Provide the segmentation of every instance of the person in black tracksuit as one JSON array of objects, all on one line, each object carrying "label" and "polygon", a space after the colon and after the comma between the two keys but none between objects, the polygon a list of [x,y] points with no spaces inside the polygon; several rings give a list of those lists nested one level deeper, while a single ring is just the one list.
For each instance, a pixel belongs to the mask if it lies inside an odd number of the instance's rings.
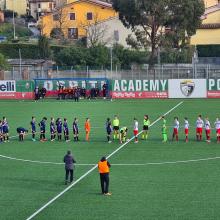
[{"label": "person in black tracksuit", "polygon": [[63,160],[65,164],[65,185],[67,185],[69,177],[70,174],[70,183],[74,182],[73,181],[74,163],[75,164],[76,162],[73,156],[74,155],[72,155],[70,150],[68,150],[66,155],[65,155]]}]

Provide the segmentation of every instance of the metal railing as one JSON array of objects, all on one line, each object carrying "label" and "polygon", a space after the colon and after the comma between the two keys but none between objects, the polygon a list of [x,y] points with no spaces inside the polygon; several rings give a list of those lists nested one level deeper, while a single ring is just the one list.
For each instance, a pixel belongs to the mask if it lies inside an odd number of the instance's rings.
[{"label": "metal railing", "polygon": [[74,70],[74,68],[69,68],[64,70],[60,68],[50,69],[43,69],[38,70],[29,68],[27,72],[26,70],[24,75],[23,68],[19,69],[14,68],[10,71],[6,71],[4,75],[4,80],[21,80],[23,79],[28,80],[42,78],[98,78],[121,79],[172,79],[195,78],[220,78],[220,65],[200,64],[194,64],[196,65],[188,64],[165,64],[158,66],[153,66],[155,67],[150,69],[148,65],[140,67],[134,66],[129,70],[122,70],[115,67],[112,71],[107,69],[91,70],[88,66],[83,70]]}]

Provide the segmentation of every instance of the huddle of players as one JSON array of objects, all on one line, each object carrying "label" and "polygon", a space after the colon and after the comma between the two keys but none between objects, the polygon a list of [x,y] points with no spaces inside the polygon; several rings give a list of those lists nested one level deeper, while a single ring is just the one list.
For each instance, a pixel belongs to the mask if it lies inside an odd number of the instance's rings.
[{"label": "huddle of players", "polygon": [[[69,134],[69,129],[68,122],[66,118],[64,118],[63,122],[61,118],[57,118],[56,120],[52,117],[51,116],[50,125],[50,140],[52,141],[56,140],[55,139],[57,135],[58,142],[62,140],[62,132],[64,135],[64,139],[67,143],[68,142],[70,141]],[[48,118],[44,117],[43,118],[38,124],[38,125],[40,128],[40,141],[43,142],[47,141],[45,134],[46,132],[46,125],[47,119]],[[76,118],[75,117],[72,125],[74,138],[74,141],[79,141],[79,132],[78,119]],[[30,123],[31,127],[32,137],[32,141],[36,141],[35,137],[36,135],[36,121],[35,117],[32,117],[32,119]],[[86,137],[86,141],[89,141],[90,131],[91,127],[89,118],[86,118],[85,127]]]},{"label": "huddle of players", "polygon": [[9,127],[6,117],[3,117],[2,121],[1,119],[0,122],[0,143],[7,142],[9,142]]},{"label": "huddle of players", "polygon": [[[113,120],[112,125],[110,118],[107,118],[106,125],[107,139],[108,143],[111,143],[111,140],[110,140],[112,132],[113,130],[113,138],[114,140],[118,139],[119,140],[121,144],[127,141],[126,137],[128,130],[129,129],[125,126],[124,126],[120,128],[120,123],[119,119],[117,115],[115,115]],[[150,121],[148,115],[144,115],[143,126],[142,139],[147,139],[148,137],[148,131],[150,123]],[[139,124],[137,119],[135,117],[134,120],[133,130],[134,138],[134,143],[138,143],[138,136],[139,132],[138,130]],[[113,128],[112,126],[113,124]]]},{"label": "huddle of players", "polygon": [[[198,141],[202,141],[202,138],[203,128],[205,129],[206,139],[207,143],[211,142],[211,124],[207,116],[204,120],[203,120],[201,115],[199,115],[196,121],[196,140]],[[176,139],[177,142],[178,140],[178,136],[180,124],[177,116],[174,119],[174,123],[172,140]],[[214,124],[216,131],[217,143],[220,143],[220,119],[216,117],[216,122],[215,120]],[[184,127],[185,137],[185,141],[188,142],[189,126],[189,122],[187,118],[184,118]],[[162,118],[163,120],[163,124],[162,133],[163,135],[167,133],[166,130],[166,121],[163,116]],[[164,137],[163,137],[163,141],[166,142],[168,138]]]}]

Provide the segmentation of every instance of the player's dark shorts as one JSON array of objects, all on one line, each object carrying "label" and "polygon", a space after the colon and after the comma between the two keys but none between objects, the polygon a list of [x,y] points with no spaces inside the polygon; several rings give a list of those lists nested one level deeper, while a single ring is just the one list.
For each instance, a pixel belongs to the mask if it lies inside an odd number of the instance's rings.
[{"label": "player's dark shorts", "polygon": [[146,124],[145,126],[144,124],[143,129],[145,131],[149,130],[149,128]]},{"label": "player's dark shorts", "polygon": [[36,133],[36,129],[33,129],[32,127],[32,131],[31,129],[32,133]]},{"label": "player's dark shorts", "polygon": [[9,133],[9,129],[8,128],[4,128],[3,130],[3,134],[5,134]]},{"label": "player's dark shorts", "polygon": [[64,131],[64,135],[67,136],[69,135],[69,130],[67,129],[65,130]]},{"label": "player's dark shorts", "polygon": [[45,129],[41,129],[40,131],[43,135],[45,133]]},{"label": "player's dark shorts", "polygon": [[111,129],[107,129],[106,131],[108,135],[110,135],[112,131]]},{"label": "player's dark shorts", "polygon": [[119,126],[114,126],[113,129],[114,130],[118,131],[119,130]]},{"label": "player's dark shorts", "polygon": [[74,129],[73,132],[74,135],[78,135],[79,133],[78,129]]},{"label": "player's dark shorts", "polygon": [[51,134],[55,134],[56,132],[56,131],[51,129],[50,132]]},{"label": "player's dark shorts", "polygon": [[57,129],[57,133],[60,134],[62,133],[62,129]]}]

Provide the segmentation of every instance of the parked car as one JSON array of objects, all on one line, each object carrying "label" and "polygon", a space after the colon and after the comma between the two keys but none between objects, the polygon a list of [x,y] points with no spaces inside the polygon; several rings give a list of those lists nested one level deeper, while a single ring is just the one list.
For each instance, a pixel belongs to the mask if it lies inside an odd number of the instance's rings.
[{"label": "parked car", "polygon": [[5,42],[7,39],[8,38],[4,36],[0,36],[0,43],[3,42]]}]

